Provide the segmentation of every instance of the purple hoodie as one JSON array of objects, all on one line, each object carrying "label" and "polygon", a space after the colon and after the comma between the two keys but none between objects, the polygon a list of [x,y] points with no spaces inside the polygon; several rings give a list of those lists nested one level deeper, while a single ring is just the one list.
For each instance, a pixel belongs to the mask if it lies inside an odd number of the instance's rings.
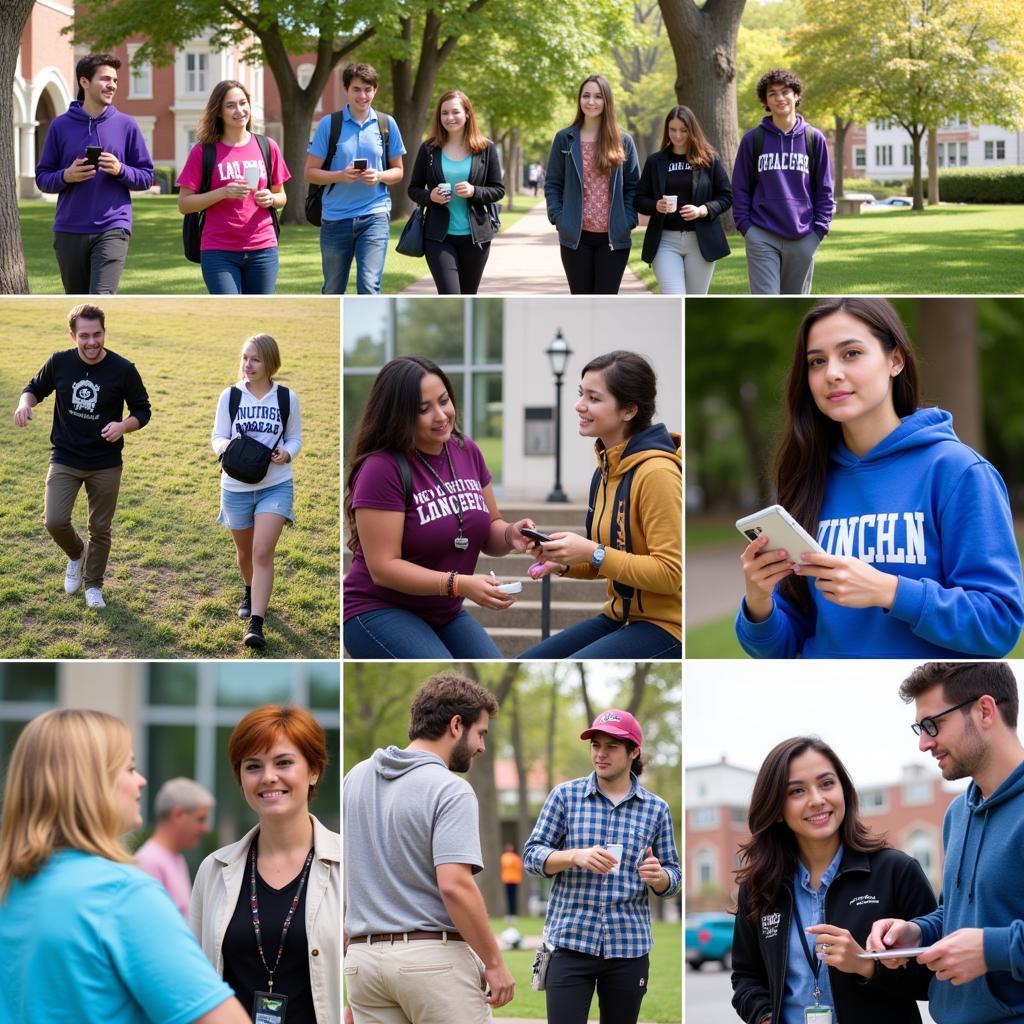
[{"label": "purple hoodie", "polygon": [[[804,118],[798,114],[793,128],[784,134],[768,115],[763,119],[764,143],[760,159],[761,169],[754,182],[754,130],[745,133],[738,150],[733,171],[733,212],[737,228],[745,236],[751,224],[787,239],[803,238],[813,229],[821,240],[828,233],[833,209],[832,173],[827,145],[820,131],[807,136],[807,147],[802,138],[808,126]],[[811,184],[809,154],[811,146],[815,146],[815,182]]]},{"label": "purple hoodie", "polygon": [[[153,184],[153,164],[141,132],[134,119],[110,106],[98,117],[89,117],[79,101],[73,101],[66,113],[55,118],[48,131],[36,173],[36,183],[42,192],[59,193],[53,231],[77,234],[93,234],[116,228],[132,229],[132,211],[129,190],[146,190]],[[117,178],[101,170],[90,180],[73,184],[64,182],[63,172],[77,157],[84,157],[89,145],[98,146],[117,157],[124,167]]]}]

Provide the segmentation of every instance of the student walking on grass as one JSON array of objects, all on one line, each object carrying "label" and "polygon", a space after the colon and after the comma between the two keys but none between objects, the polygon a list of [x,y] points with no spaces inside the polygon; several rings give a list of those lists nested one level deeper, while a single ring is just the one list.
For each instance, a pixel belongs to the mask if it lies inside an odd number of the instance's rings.
[{"label": "student walking on grass", "polygon": [[257,482],[246,482],[223,472],[221,478],[221,506],[218,521],[231,530],[244,589],[237,616],[249,621],[242,641],[248,648],[265,649],[264,622],[273,585],[275,548],[286,523],[294,522],[293,461],[303,445],[298,395],[273,379],[282,364],[276,339],[264,333],[247,338],[240,357],[240,380],[220,393],[212,435],[212,449],[219,457],[241,433],[272,449],[266,475]]},{"label": "student walking on grass", "polygon": [[278,272],[278,248],[276,211],[283,208],[287,200],[283,185],[291,177],[276,142],[253,132],[249,94],[241,82],[226,79],[214,87],[197,127],[197,143],[191,150],[179,178],[178,209],[184,214],[206,211],[199,254],[203,278],[210,294],[274,294]]},{"label": "student walking on grass", "polygon": [[[38,403],[53,393],[54,405],[50,460],[45,487],[44,522],[47,530],[68,558],[64,579],[65,593],[74,594],[84,585],[87,607],[101,610],[105,605],[102,590],[112,539],[111,529],[121,482],[124,435],[143,428],[150,420],[151,408],[146,390],[135,364],[105,348],[105,314],[97,305],[80,304],[68,313],[69,334],[76,347],[53,353],[23,391],[13,419],[18,428],[26,428]],[[75,502],[84,484],[88,505],[88,544],[77,532],[71,520]]]}]

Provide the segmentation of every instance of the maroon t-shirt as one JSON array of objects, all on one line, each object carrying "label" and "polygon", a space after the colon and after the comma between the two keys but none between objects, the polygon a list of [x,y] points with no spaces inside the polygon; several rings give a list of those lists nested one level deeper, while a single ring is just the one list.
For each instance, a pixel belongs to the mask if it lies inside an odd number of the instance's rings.
[{"label": "maroon t-shirt", "polygon": [[[443,482],[442,486],[417,458],[409,459],[412,487],[412,501],[406,506],[400,469],[393,453],[384,450],[371,454],[360,467],[352,486],[352,509],[364,508],[406,512],[400,557],[425,568],[471,575],[490,532],[491,517],[482,491],[492,480],[479,448],[469,437],[463,437],[464,448],[454,439],[446,443],[455,473],[454,482],[445,453],[423,455]],[[443,625],[455,617],[462,608],[463,599],[434,595],[409,595],[373,583],[361,547],[357,544],[350,569],[345,577],[343,589],[343,620],[384,607],[408,609],[432,625]],[[463,513],[463,534],[470,542],[464,552],[453,547],[459,525],[454,511],[456,502]]]}]

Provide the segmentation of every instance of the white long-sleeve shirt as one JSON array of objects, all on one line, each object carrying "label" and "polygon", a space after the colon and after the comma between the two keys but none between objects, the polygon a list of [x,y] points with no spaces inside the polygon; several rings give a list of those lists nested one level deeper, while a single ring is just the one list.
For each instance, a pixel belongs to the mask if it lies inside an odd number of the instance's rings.
[{"label": "white long-sleeve shirt", "polygon": [[277,485],[292,478],[292,463],[302,446],[301,418],[298,398],[294,390],[290,390],[290,406],[288,420],[284,426],[283,439],[277,397],[278,383],[274,383],[268,393],[259,399],[252,395],[247,382],[242,380],[233,385],[241,390],[242,396],[234,423],[229,418],[230,387],[224,389],[219,398],[210,442],[214,452],[218,457],[224,450],[233,436],[237,436],[239,426],[249,436],[269,447],[277,443],[289,454],[291,460],[281,465],[271,463],[266,476],[258,483],[248,484],[222,473],[221,484],[223,489],[233,491],[251,491]]}]

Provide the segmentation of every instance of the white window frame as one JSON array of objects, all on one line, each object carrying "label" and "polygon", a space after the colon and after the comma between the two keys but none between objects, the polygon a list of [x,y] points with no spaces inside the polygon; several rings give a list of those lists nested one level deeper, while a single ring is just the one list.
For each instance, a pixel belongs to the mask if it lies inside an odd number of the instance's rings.
[{"label": "white window frame", "polygon": [[145,61],[137,70],[131,63],[136,53],[140,48],[142,44],[136,43],[131,43],[127,45],[128,53],[128,99],[134,100],[153,99],[153,66],[151,61]]}]

